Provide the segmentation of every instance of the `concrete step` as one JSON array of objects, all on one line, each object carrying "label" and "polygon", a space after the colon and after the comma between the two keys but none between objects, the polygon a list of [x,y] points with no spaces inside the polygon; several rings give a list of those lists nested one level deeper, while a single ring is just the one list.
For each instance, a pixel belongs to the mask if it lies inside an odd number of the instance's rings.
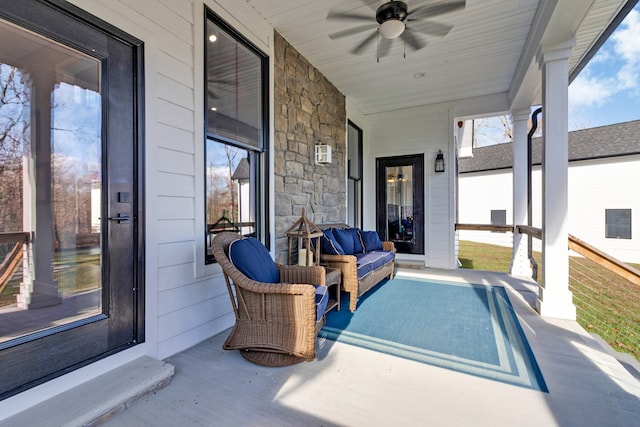
[{"label": "concrete step", "polygon": [[41,403],[2,422],[2,426],[38,426],[42,427],[51,426],[96,426],[105,422],[138,400],[153,393],[169,384],[174,373],[174,365],[144,356]]}]

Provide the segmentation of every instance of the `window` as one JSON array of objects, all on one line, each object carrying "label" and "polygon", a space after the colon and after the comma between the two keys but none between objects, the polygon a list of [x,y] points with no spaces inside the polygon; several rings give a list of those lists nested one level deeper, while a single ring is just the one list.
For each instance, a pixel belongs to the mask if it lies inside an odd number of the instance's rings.
[{"label": "window", "polygon": [[348,147],[348,186],[347,190],[348,196],[348,224],[354,227],[362,227],[362,152],[363,134],[362,130],[349,120],[347,137]]},{"label": "window", "polygon": [[631,209],[605,209],[605,238],[627,239],[631,239]]},{"label": "window", "polygon": [[[506,210],[491,210],[491,225],[506,225]],[[494,233],[502,233],[499,231],[491,231]]]},{"label": "window", "polygon": [[264,54],[214,14],[207,10],[207,18],[205,40],[205,86],[207,90],[205,99],[206,135],[205,159],[205,203],[207,263],[215,262],[211,251],[211,242],[216,233],[227,231],[232,231],[266,240],[267,207],[266,190],[266,155],[268,100],[267,85],[268,59]]},{"label": "window", "polygon": [[506,210],[491,210],[491,225],[506,225]]}]

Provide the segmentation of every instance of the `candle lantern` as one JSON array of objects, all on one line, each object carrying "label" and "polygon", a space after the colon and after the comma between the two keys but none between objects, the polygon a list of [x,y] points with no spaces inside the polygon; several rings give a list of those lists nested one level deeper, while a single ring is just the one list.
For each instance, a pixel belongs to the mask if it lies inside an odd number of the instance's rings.
[{"label": "candle lantern", "polygon": [[304,266],[319,265],[320,257],[319,243],[315,245],[315,254],[312,248],[312,239],[317,238],[323,235],[322,231],[305,217],[305,210],[303,207],[301,216],[285,233],[288,239],[288,264],[292,264],[293,252],[295,249],[294,242],[297,242],[298,254],[298,264]]}]

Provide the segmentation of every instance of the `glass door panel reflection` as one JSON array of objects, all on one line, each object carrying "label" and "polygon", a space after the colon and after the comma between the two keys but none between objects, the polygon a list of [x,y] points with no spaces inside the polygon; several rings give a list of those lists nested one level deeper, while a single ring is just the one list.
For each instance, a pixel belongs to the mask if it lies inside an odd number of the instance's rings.
[{"label": "glass door panel reflection", "polygon": [[413,242],[414,238],[413,213],[414,209],[413,200],[413,165],[404,166],[386,167],[386,172],[387,192],[386,196],[387,204],[387,238],[392,241],[397,242]]},{"label": "glass door panel reflection", "polygon": [[100,61],[0,19],[0,36],[2,40],[0,70],[0,344],[10,345],[12,340],[28,341],[30,334],[63,327],[67,324],[102,313],[102,252],[101,248],[102,172],[102,107]]},{"label": "glass door panel reflection", "polygon": [[424,156],[419,154],[379,158],[376,159],[376,230],[382,239],[393,241],[398,253],[417,254],[424,254]]}]

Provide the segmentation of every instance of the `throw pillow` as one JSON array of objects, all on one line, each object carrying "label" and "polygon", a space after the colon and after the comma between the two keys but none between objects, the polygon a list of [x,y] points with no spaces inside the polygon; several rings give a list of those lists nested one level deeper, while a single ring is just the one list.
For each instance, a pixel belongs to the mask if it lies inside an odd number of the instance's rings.
[{"label": "throw pillow", "polygon": [[266,247],[258,240],[250,236],[249,238],[239,239],[232,242],[229,247],[229,258],[236,268],[241,271],[244,275],[253,280],[266,283],[279,283],[279,273],[276,265]]},{"label": "throw pillow", "polygon": [[326,230],[323,230],[323,234],[320,238],[321,249],[323,253],[331,255],[346,255],[341,245],[337,242],[330,228]]},{"label": "throw pillow", "polygon": [[376,250],[383,250],[382,242],[379,237],[378,233],[375,231],[362,231],[361,234],[365,253],[366,252],[370,252]]},{"label": "throw pillow", "polygon": [[342,248],[343,248],[344,254],[351,255],[355,253],[354,242],[351,232],[348,231],[348,229],[342,229],[334,228],[332,231],[335,238]]},{"label": "throw pillow", "polygon": [[351,235],[353,240],[354,246],[354,254],[361,253],[365,252],[364,251],[364,247],[362,241],[360,232],[362,231],[358,228],[349,228],[345,230],[348,231]]}]

